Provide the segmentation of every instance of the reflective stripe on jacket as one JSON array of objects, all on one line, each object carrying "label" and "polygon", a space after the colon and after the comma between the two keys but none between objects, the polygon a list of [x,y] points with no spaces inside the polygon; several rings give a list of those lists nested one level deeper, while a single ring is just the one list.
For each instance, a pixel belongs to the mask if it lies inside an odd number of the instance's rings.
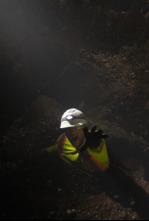
[{"label": "reflective stripe on jacket", "polygon": [[110,164],[106,146],[104,139],[102,139],[102,141],[99,147],[92,149],[88,147],[86,151],[81,152],[79,151],[74,147],[72,145],[65,134],[63,134],[59,137],[58,142],[58,149],[59,155],[61,158],[63,160],[68,164],[72,166],[82,167],[92,172],[95,172],[104,171],[108,169]]}]

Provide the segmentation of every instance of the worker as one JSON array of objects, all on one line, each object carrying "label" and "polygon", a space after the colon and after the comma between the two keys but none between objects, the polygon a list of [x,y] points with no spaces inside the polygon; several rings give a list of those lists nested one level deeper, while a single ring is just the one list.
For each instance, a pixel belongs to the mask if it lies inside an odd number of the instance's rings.
[{"label": "worker", "polygon": [[93,173],[103,172],[107,170],[109,168],[110,164],[106,146],[105,142],[105,138],[109,137],[107,135],[103,135],[103,131],[101,130],[96,130],[96,126],[94,126],[91,130],[88,130],[87,126],[88,124],[83,113],[79,110],[74,108],[71,108],[64,113],[61,118],[61,123],[60,127],[62,131],[62,135],[58,138],[57,144],[50,148],[47,148],[47,151],[51,152],[56,150],[62,160],[68,165],[88,171],[92,172]]}]

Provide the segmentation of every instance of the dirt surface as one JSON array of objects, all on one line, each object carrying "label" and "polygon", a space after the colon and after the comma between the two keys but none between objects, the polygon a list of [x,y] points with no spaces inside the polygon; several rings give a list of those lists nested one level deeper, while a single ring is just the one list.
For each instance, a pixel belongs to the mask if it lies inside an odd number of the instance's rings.
[{"label": "dirt surface", "polygon": [[116,134],[107,140],[107,144],[111,162],[111,167],[108,172],[95,175],[87,173],[70,168],[65,167],[57,155],[52,156],[43,150],[47,147],[56,143],[56,139],[60,133],[59,128],[58,130],[60,114],[63,109],[55,100],[44,96],[39,96],[33,103],[30,108],[23,117],[19,118],[10,128],[4,138],[5,147],[1,149],[1,172],[0,170],[1,182],[0,186],[1,194],[1,210],[0,208],[1,219],[43,219],[47,220],[54,219],[63,220],[61,219],[71,220],[69,219],[77,220],[81,219],[85,220],[116,219],[128,220],[139,219],[148,219],[149,188],[148,177],[148,150],[140,149],[145,145],[138,142],[137,137],[131,136],[127,139],[121,132],[122,137],[118,138],[120,129],[115,129]]},{"label": "dirt surface", "polygon": [[[39,0],[33,1],[16,0],[12,1],[1,1],[0,25],[1,29],[0,40],[0,69],[1,73],[0,90],[1,113],[0,140],[0,219],[7,220],[64,220],[149,220],[148,206],[149,202],[149,121],[149,82],[148,78],[149,70],[149,38],[148,1],[139,1],[135,0],[127,1],[95,1],[86,0],[75,1],[63,0],[43,1]],[[80,109],[85,113],[90,127],[96,125],[110,136],[106,142],[112,167],[107,172],[96,175],[86,173],[65,167],[56,154],[53,158],[43,150],[54,144],[61,133],[59,126],[61,116],[65,110],[73,107]]]}]

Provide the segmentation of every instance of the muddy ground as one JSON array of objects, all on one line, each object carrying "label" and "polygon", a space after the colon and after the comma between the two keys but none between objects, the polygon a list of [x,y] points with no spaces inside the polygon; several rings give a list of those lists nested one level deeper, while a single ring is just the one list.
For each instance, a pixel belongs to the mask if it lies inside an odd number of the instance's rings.
[{"label": "muddy ground", "polygon": [[[29,2],[15,0],[13,1],[1,1],[0,25],[1,29],[0,38],[0,70],[1,74],[0,89],[1,114],[0,139],[0,219],[54,220],[115,220],[147,220],[149,216],[148,206],[149,202],[149,119],[149,82],[148,78],[149,70],[149,37],[148,1],[106,1],[70,1],[48,0],[42,1],[38,0]],[[95,175],[65,167],[57,155],[51,156],[44,150],[48,147],[55,144],[58,137],[61,133],[59,126],[61,116],[65,110],[72,107],[80,109],[85,113],[90,127],[96,125],[110,136],[106,142],[112,167],[106,173]]]}]

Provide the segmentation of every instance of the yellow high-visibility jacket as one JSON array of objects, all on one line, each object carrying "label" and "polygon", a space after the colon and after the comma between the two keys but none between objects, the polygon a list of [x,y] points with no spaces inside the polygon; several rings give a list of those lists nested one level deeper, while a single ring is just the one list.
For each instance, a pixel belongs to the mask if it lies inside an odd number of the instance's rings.
[{"label": "yellow high-visibility jacket", "polygon": [[106,146],[105,141],[103,138],[102,140],[99,147],[93,149],[88,147],[85,151],[81,152],[74,147],[72,145],[65,134],[62,134],[58,139],[57,144],[54,146],[50,148],[48,148],[49,152],[56,151],[58,151],[58,153],[61,159],[67,164],[74,167],[87,170],[87,171],[96,172],[106,171],[109,168],[110,164],[110,163]]}]

